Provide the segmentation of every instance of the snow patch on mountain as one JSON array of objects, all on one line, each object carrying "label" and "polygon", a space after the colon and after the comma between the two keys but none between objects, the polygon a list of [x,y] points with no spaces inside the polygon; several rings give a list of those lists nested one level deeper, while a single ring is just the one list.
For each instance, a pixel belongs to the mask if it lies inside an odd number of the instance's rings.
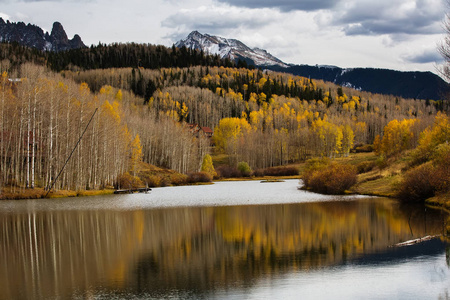
[{"label": "snow patch on mountain", "polygon": [[193,31],[186,38],[179,41],[174,45],[179,48],[184,47],[192,49],[201,50],[207,54],[218,55],[222,58],[229,58],[230,60],[247,59],[253,61],[256,66],[273,66],[277,65],[286,68],[289,66],[265,50],[257,48],[250,48],[240,41],[235,39],[230,39],[206,34],[202,34],[197,31]]}]

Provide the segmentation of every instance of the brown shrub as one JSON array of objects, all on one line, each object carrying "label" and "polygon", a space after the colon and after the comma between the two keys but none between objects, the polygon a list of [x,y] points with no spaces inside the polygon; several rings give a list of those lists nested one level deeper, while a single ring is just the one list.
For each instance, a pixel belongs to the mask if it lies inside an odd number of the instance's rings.
[{"label": "brown shrub", "polygon": [[402,180],[397,189],[397,197],[404,202],[422,202],[429,198],[439,194],[444,194],[450,191],[450,146],[446,144],[442,144],[436,148],[434,155],[434,160],[418,166],[410,170],[405,173]]},{"label": "brown shrub", "polygon": [[137,177],[130,175],[128,172],[118,176],[117,181],[115,188],[126,189],[136,188],[143,187],[144,183]]},{"label": "brown shrub", "polygon": [[160,187],[161,185],[162,178],[160,176],[154,175],[148,175],[146,174],[141,177],[144,184],[149,187]]},{"label": "brown shrub", "polygon": [[216,171],[217,173],[219,178],[234,178],[241,177],[241,173],[237,168],[231,167],[227,165],[223,165],[218,167],[217,166]]},{"label": "brown shrub", "polygon": [[304,176],[303,178],[306,188],[316,192],[327,194],[342,194],[357,182],[357,174],[356,167],[349,165],[345,165],[332,163],[328,165],[316,165],[316,168],[307,170],[304,174],[306,174],[306,180]]},{"label": "brown shrub", "polygon": [[206,172],[194,172],[196,173],[192,173],[188,174],[187,182],[190,183],[209,182],[211,182],[213,178],[212,175]]},{"label": "brown shrub", "polygon": [[358,175],[359,174],[366,173],[372,171],[374,167],[375,167],[377,163],[373,161],[365,161],[360,163],[356,166]]},{"label": "brown shrub", "polygon": [[434,169],[431,163],[427,163],[419,166],[405,173],[402,182],[399,184],[397,192],[397,197],[401,200],[405,202],[421,202],[428,198],[435,196],[436,189],[434,185]]},{"label": "brown shrub", "polygon": [[359,145],[355,145],[352,152],[357,153],[366,153],[373,152],[374,150],[373,145],[367,144],[357,144]]},{"label": "brown shrub", "polygon": [[293,167],[269,167],[271,168],[259,169],[255,170],[253,174],[255,176],[261,177],[264,176],[290,176],[299,175],[299,171],[297,168]]},{"label": "brown shrub", "polygon": [[313,158],[313,159],[308,160],[304,169],[302,173],[302,178],[306,187],[308,188],[310,179],[314,176],[313,175],[316,171],[320,171],[328,166],[330,163],[329,159],[325,158],[321,158],[321,159],[317,158]]},{"label": "brown shrub", "polygon": [[172,185],[177,185],[175,186],[182,185],[183,185],[187,183],[188,181],[188,177],[187,175],[176,173],[178,174],[172,174],[170,177],[170,181]]}]

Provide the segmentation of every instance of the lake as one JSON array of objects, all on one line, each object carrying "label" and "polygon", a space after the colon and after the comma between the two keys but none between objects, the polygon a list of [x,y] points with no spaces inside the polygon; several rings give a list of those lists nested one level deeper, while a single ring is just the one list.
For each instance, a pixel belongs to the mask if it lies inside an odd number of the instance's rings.
[{"label": "lake", "polygon": [[156,188],[149,194],[115,195],[75,198],[10,201],[0,201],[0,299],[256,299],[450,299],[450,250],[442,237],[409,246],[395,246],[399,243],[427,236],[442,235],[449,217],[442,211],[415,205],[404,206],[391,199],[359,196],[326,196],[298,190],[299,180],[288,180],[280,183],[261,183],[257,181],[219,182],[212,185]]}]

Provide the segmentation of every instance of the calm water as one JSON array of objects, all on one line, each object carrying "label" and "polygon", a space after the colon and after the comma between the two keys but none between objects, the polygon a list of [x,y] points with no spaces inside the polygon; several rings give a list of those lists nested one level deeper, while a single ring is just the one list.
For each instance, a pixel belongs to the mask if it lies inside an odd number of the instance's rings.
[{"label": "calm water", "polygon": [[0,202],[0,299],[146,299],[150,298],[171,299],[237,299],[436,299],[450,299],[449,249],[441,239],[404,247],[392,247],[397,243],[429,235],[440,235],[449,220],[442,212],[418,206],[401,207],[394,201],[380,198],[358,197],[329,197],[297,190],[298,180],[290,180],[282,183],[222,182],[213,185],[154,189],[150,194],[140,194],[70,199]]}]

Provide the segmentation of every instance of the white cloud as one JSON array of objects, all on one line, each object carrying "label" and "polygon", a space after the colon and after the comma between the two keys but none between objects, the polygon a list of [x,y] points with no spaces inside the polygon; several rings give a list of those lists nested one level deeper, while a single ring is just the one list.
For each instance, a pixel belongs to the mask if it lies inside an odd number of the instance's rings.
[{"label": "white cloud", "polygon": [[5,14],[0,12],[0,18],[1,18],[5,21],[10,19],[9,15]]},{"label": "white cloud", "polygon": [[407,34],[411,35],[422,34],[435,34],[441,32],[441,23],[444,16],[444,6],[442,0],[397,0],[383,1],[361,0],[348,0],[333,13],[332,25],[343,26],[344,32],[348,35],[360,35]]}]

